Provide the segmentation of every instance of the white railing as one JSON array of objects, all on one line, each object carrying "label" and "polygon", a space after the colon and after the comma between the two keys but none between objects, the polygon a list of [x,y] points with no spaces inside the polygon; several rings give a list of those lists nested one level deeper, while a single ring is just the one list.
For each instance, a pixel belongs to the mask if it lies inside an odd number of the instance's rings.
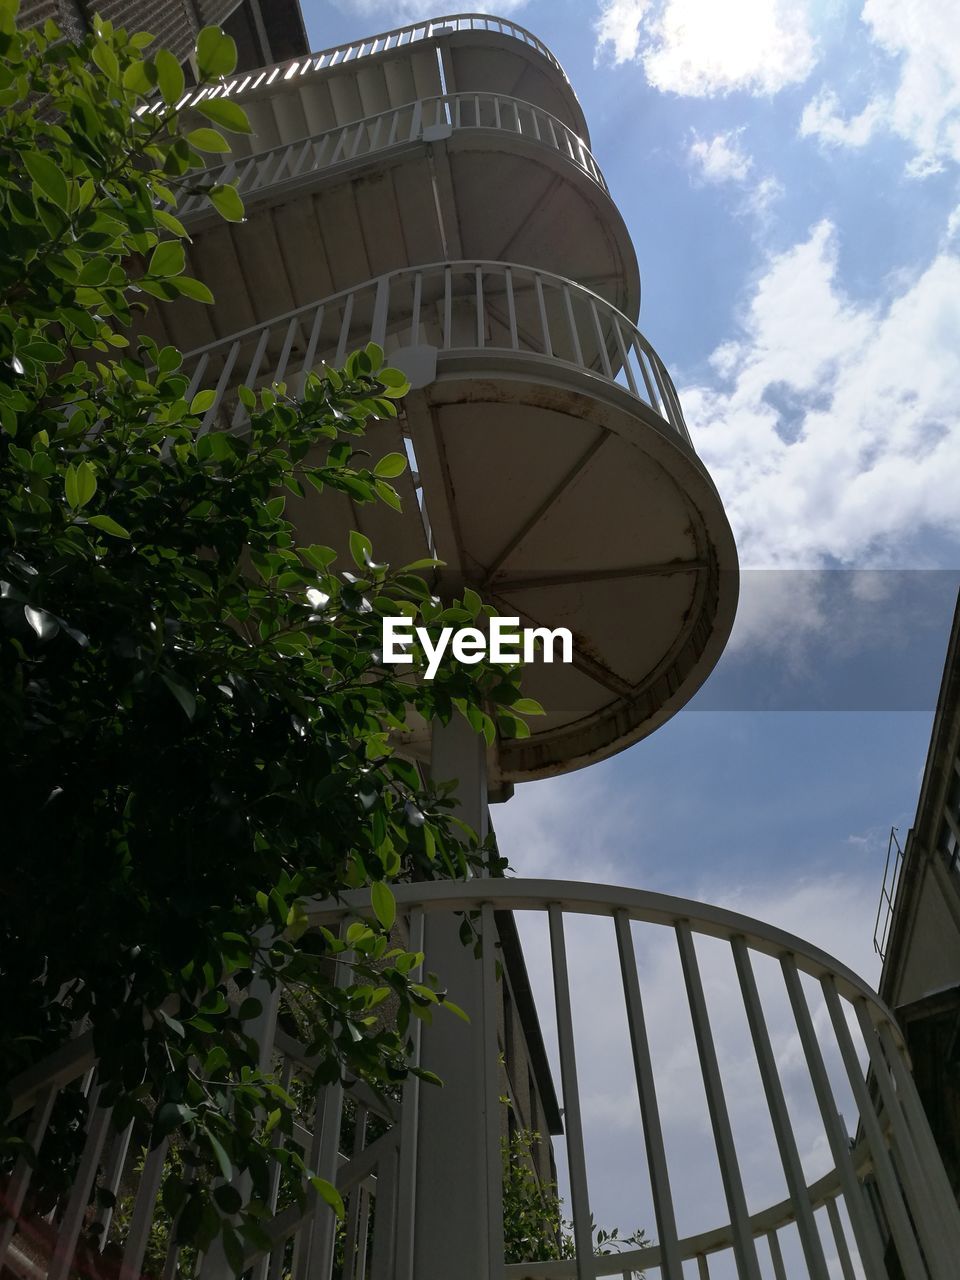
[{"label": "white railing", "polygon": [[246,412],[236,403],[233,387],[273,381],[291,383],[322,361],[339,366],[349,352],[373,341],[400,360],[403,348],[430,346],[437,350],[438,364],[449,358],[504,367],[521,362],[534,376],[555,377],[566,369],[589,375],[594,391],[611,387],[648,407],[685,441],[690,442],[675,388],[657,353],[626,316],[598,295],[569,279],[525,266],[489,261],[468,261],[401,269],[190,352],[183,367],[192,377],[191,390],[216,382],[217,398],[206,415],[205,428],[225,420],[238,426]]},{"label": "white railing", "polygon": [[[229,96],[236,97],[259,88],[357,61],[363,58],[393,51],[446,35],[467,31],[480,31],[503,35],[517,40],[539,53],[562,76],[569,88],[569,79],[557,59],[541,40],[525,28],[507,19],[481,14],[459,14],[408,24],[377,35],[334,47],[243,75],[238,75],[217,85],[190,92],[178,102],[178,109],[193,106],[206,99]],[[144,109],[163,110],[161,102]]]},{"label": "white railing", "polygon": [[[694,1259],[701,1280],[717,1275],[759,1280],[769,1257],[776,1280],[903,1276],[907,1280],[955,1280],[960,1247],[960,1217],[909,1071],[903,1040],[890,1012],[867,984],[837,961],[790,934],[724,909],[644,891],[570,882],[477,880],[398,886],[399,918],[412,950],[421,950],[426,918],[471,911],[484,944],[478,970],[481,1015],[461,1030],[464,1054],[482,1057],[483,1113],[490,1117],[487,1158],[499,1164],[501,1072],[496,1030],[501,997],[496,960],[496,911],[513,911],[523,937],[540,1019],[559,1061],[564,1113],[564,1146],[577,1257],[563,1261],[509,1263],[502,1273],[511,1280],[592,1280],[657,1267],[662,1280],[681,1280]],[[334,1221],[324,1204],[281,1210],[265,1223],[271,1247],[249,1246],[243,1264],[260,1280],[292,1270],[293,1279],[413,1280],[410,1241],[418,1220],[415,1131],[420,1113],[417,1080],[411,1077],[395,1106],[384,1106],[362,1089],[331,1086],[302,1115],[294,1136],[320,1174],[335,1181],[347,1200],[343,1269],[334,1270]],[[122,1253],[121,1280],[141,1275],[167,1149],[148,1152],[141,1174],[134,1173],[144,1135],[110,1134],[110,1110],[99,1107],[90,1046],[81,1040],[73,1050],[11,1083],[15,1115],[30,1112],[28,1139],[40,1143],[58,1090],[86,1079],[89,1133],[74,1187],[48,1219],[49,1280],[67,1280],[93,1184],[132,1189],[125,1234],[103,1233]],[[598,1047],[593,1033],[575,1036],[574,1026],[602,1006],[601,1064],[607,1074],[618,1057],[628,1064],[617,1121],[621,1133],[641,1132],[650,1190],[649,1227],[657,1243],[618,1256],[592,1257],[591,1214],[605,1221],[586,1154],[583,1092],[578,1074]],[[727,1220],[680,1236],[677,1215],[696,1220],[700,1205],[684,1200],[692,1170],[678,1167],[662,1099],[676,1093],[678,1064],[691,1064],[681,1083],[706,1114],[698,1162],[718,1174]],[[262,1026],[262,1045],[272,1048],[283,1083],[310,1078],[310,1061],[300,1046],[276,1028],[275,1012]],[[5,1189],[11,1219],[0,1241],[6,1251],[30,1183],[31,1165],[22,1159]],[[356,894],[350,902],[318,903],[308,911],[312,926],[338,927],[364,906]],[[494,1259],[503,1257],[502,1221],[495,1187],[488,1202],[475,1201]],[[833,1165],[814,1179],[804,1174],[800,1127],[808,1144],[814,1122]],[[748,1162],[755,1184],[786,1187],[787,1196],[749,1212],[744,1169]],[[672,950],[676,987],[649,1000],[648,979]],[[577,989],[585,956],[605,958],[602,991]],[[475,1170],[451,1166],[435,1195],[457,1196],[458,1178],[475,1194]],[[732,1037],[752,1065],[755,1087],[739,1062],[733,1071],[718,1053]],[[747,1106],[764,1119],[743,1143],[730,1120]],[[170,1244],[162,1274],[176,1275],[177,1248]],[[353,1136],[345,1151],[344,1106],[348,1095]],[[366,1140],[366,1119],[379,1116],[381,1136]],[[30,1266],[19,1266],[16,1239],[7,1262],[25,1276]],[[639,1135],[633,1163],[644,1165]],[[807,1112],[796,1110],[805,1089]]]},{"label": "white railing", "polygon": [[[474,131],[479,129],[504,132],[559,152],[607,192],[608,188],[597,163],[583,140],[558,118],[536,105],[493,92],[440,95],[411,103],[298,140],[280,144],[248,157],[240,157],[226,164],[209,168],[198,175],[211,184],[233,182],[243,197],[273,189],[395,147],[415,143],[424,138],[424,130]],[[203,194],[192,194],[180,202],[179,216],[188,217],[208,207]]]}]

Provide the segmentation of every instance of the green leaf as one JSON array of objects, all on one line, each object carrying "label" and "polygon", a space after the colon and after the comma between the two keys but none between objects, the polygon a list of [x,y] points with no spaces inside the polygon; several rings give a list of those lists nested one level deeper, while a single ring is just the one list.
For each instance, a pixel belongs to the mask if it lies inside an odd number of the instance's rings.
[{"label": "green leaf", "polygon": [[349,533],[349,545],[351,556],[358,567],[365,569],[372,558],[372,544],[366,536],[354,530]]},{"label": "green leaf", "polygon": [[344,1217],[344,1206],[340,1194],[330,1182],[315,1175],[310,1177],[310,1183],[319,1196],[333,1209],[339,1218]]},{"label": "green leaf", "polygon": [[103,41],[97,41],[94,46],[91,55],[94,62],[112,83],[120,83],[120,67],[116,54],[111,46]]},{"label": "green leaf", "polygon": [[228,1154],[219,1139],[207,1128],[206,1134],[222,1175],[228,1183],[233,1177],[233,1169]]},{"label": "green leaf", "polygon": [[220,132],[210,128],[202,127],[189,132],[186,136],[188,143],[198,150],[213,153],[228,153],[231,149],[230,145]]},{"label": "green leaf", "polygon": [[68,505],[74,509],[79,509],[88,503],[96,493],[97,485],[97,479],[95,469],[89,461],[83,460],[78,464],[70,464],[67,469],[65,480],[65,492]]},{"label": "green leaf", "polygon": [[212,1195],[219,1208],[226,1214],[233,1214],[239,1211],[243,1203],[242,1195],[236,1188],[228,1183],[224,1183],[214,1188]]},{"label": "green leaf", "polygon": [[176,57],[166,49],[160,49],[154,59],[157,72],[159,89],[164,100],[168,105],[174,105],[183,97],[185,84],[183,71]]},{"label": "green leaf", "polygon": [[148,270],[149,275],[162,278],[179,275],[185,268],[185,252],[183,244],[179,240],[169,239],[160,242],[155,249],[149,261]]},{"label": "green leaf", "polygon": [[235,41],[217,26],[207,26],[201,30],[197,38],[196,55],[199,77],[204,80],[210,80],[229,75],[235,69],[237,62],[237,50]]},{"label": "green leaf", "polygon": [[197,393],[193,398],[190,405],[190,410],[191,414],[199,414],[204,413],[213,406],[217,397],[217,393],[215,389],[206,389]]},{"label": "green leaf", "polygon": [[328,566],[337,559],[337,553],[330,547],[313,543],[310,547],[299,547],[300,555],[321,572],[325,572]]},{"label": "green leaf", "polygon": [[123,73],[122,82],[124,89],[140,95],[147,95],[152,91],[156,77],[156,73],[154,68],[154,82],[152,82],[145,62],[137,60],[129,64]]},{"label": "green leaf", "polygon": [[131,535],[127,530],[109,516],[103,514],[100,514],[89,517],[88,523],[113,537],[124,539],[129,539]]},{"label": "green leaf", "polygon": [[233,222],[244,221],[244,205],[234,186],[228,185],[215,185],[208,190],[207,194],[211,202],[225,220]]},{"label": "green leaf", "polygon": [[161,673],[161,677],[186,714],[188,719],[192,721],[196,711],[196,699],[193,693],[177,680],[165,673]]},{"label": "green leaf", "polygon": [[40,191],[66,212],[68,207],[69,197],[68,184],[60,168],[49,156],[37,151],[23,151],[20,158],[27,171]]},{"label": "green leaf", "polygon": [[378,369],[382,363],[384,358],[384,352],[382,347],[378,343],[370,342],[365,346],[365,353],[370,361],[372,369]]},{"label": "green leaf", "polygon": [[387,884],[381,881],[375,881],[371,886],[371,902],[374,913],[384,929],[389,930],[392,926],[396,917],[396,902],[393,894]]},{"label": "green leaf", "polygon": [[203,283],[195,278],[180,275],[172,278],[169,282],[181,295],[206,304],[213,304],[214,296],[208,287]]},{"label": "green leaf", "polygon": [[407,469],[407,459],[405,455],[395,451],[386,455],[379,460],[373,470],[375,476],[385,479],[392,479],[402,474]]},{"label": "green leaf", "polygon": [[233,132],[249,134],[252,130],[245,111],[236,103],[228,99],[222,98],[218,98],[211,100],[204,100],[196,104],[195,110],[214,123]]},{"label": "green leaf", "polygon": [[511,709],[522,715],[544,715],[545,711],[542,705],[535,699],[525,697],[518,700],[512,704]]}]

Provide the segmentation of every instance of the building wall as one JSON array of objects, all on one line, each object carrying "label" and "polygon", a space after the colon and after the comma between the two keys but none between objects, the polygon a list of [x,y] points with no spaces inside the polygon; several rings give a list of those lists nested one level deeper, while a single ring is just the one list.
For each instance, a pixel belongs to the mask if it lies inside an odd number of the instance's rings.
[{"label": "building wall", "polygon": [[50,18],[68,35],[78,39],[88,30],[95,11],[115,25],[130,30],[147,30],[157,37],[158,45],[171,50],[182,61],[187,61],[193,50],[197,33],[203,26],[221,24],[237,40],[239,70],[247,70],[278,60],[308,52],[308,43],[299,0],[183,0],[25,0],[21,7],[20,22],[22,26],[40,26]]},{"label": "building wall", "polygon": [[917,1087],[953,1185],[960,1197],[960,604],[958,600],[914,825],[907,838],[879,991],[897,1013],[913,1062]]}]

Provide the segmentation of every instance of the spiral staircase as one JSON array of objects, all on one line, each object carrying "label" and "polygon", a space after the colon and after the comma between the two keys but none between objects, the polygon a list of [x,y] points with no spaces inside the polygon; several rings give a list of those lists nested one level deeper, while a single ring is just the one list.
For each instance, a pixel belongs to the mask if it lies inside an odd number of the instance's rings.
[{"label": "spiral staircase", "polygon": [[[722,503],[693,445],[670,374],[637,326],[641,286],[634,248],[591,149],[584,115],[560,64],[539,39],[507,19],[465,14],[414,24],[227,81],[184,98],[186,114],[205,96],[241,101],[255,130],[209,178],[238,182],[248,219],[234,226],[209,218],[201,198],[187,194],[179,211],[193,238],[187,268],[212,286],[215,306],[178,301],[148,316],[153,337],[184,349],[192,389],[215,388],[204,430],[244,430],[238,386],[282,383],[295,393],[309,371],[374,341],[412,382],[398,420],[369,424],[370,451],[405,450],[413,465],[399,483],[404,513],[356,508],[345,498],[287,504],[301,537],[344,549],[350,528],[368,534],[378,555],[400,563],[437,555],[445,564],[438,591],[469,586],[527,625],[569,626],[576,640],[573,664],[531,667],[527,689],[549,709],[528,740],[501,739],[485,752],[474,738],[423,724],[403,748],[438,777],[458,777],[464,817],[482,833],[489,826],[488,797],[508,795],[512,783],[560,774],[610,756],[653,731],[688,701],[715,665],[732,627],[738,588],[737,555]],[[329,1207],[277,1208],[266,1225],[271,1247],[251,1247],[244,1265],[254,1280],[521,1280],[629,1276],[758,1280],[956,1280],[960,1220],[913,1084],[896,1019],[861,979],[804,941],[725,910],[632,889],[512,879],[401,887],[399,930],[412,950],[424,949],[471,1016],[470,1026],[417,1028],[413,1058],[449,1081],[442,1092],[409,1080],[392,1106],[347,1079],[304,1106],[293,1138],[348,1200],[340,1246]],[[527,993],[549,1033],[564,1112],[555,1143],[567,1181],[577,1256],[556,1262],[505,1262],[500,1152],[507,995],[518,998],[516,971],[499,975],[495,957],[509,917],[542,946],[526,948],[540,975]],[[606,956],[603,1039],[630,1064],[622,1125],[633,1127],[652,1244],[615,1257],[595,1256],[590,1236],[601,1157],[592,1146],[578,1063],[593,1046],[576,1033],[589,1017],[570,948],[584,931]],[[71,1275],[92,1185],[127,1186],[137,1151],[97,1102],[96,1060],[83,1032],[64,1052],[12,1083],[15,1106],[39,1142],[60,1089],[81,1089],[89,1101],[89,1134],[76,1184],[56,1214],[42,1274],[61,1280]],[[682,1061],[705,1116],[701,1155],[723,1187],[720,1221],[686,1199],[665,1105]],[[146,1152],[125,1234],[116,1241],[120,1280],[143,1275],[167,1147]],[[267,1011],[259,1033],[284,1082],[310,1074],[310,1058]],[[747,1097],[718,1048],[731,1018],[741,1020],[756,1083]],[[677,967],[672,999],[645,1009],[645,980],[665,939]],[[477,911],[486,945],[478,962],[455,941],[457,912]],[[311,923],[335,928],[360,903],[313,903]],[[33,1279],[10,1220],[0,1240],[12,1272]],[[739,1116],[748,1104],[761,1119],[766,1145],[744,1144]],[[29,1191],[30,1166],[22,1161],[6,1193],[15,1216]],[[214,1251],[201,1263],[202,1280],[228,1276],[225,1260]],[[175,1280],[179,1257],[171,1243],[155,1280]],[[746,1176],[763,1158],[769,1171],[763,1196]],[[803,1078],[808,1112],[796,1113],[796,1073]],[[712,977],[727,965],[729,981],[721,991]]]}]

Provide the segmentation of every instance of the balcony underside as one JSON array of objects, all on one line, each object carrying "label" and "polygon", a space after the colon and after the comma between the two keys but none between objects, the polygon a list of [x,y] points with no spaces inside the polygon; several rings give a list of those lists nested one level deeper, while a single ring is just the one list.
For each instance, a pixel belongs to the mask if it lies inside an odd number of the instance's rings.
[{"label": "balcony underside", "polygon": [[[194,387],[218,385],[218,399],[205,424],[242,430],[244,417],[232,387],[280,379],[296,390],[304,371],[373,340],[409,375],[414,388],[404,402],[401,423],[372,424],[365,446],[374,456],[400,448],[402,430],[413,452],[421,488],[403,482],[404,515],[380,506],[355,507],[345,498],[287,503],[303,540],[334,546],[348,564],[347,533],[357,527],[371,539],[376,557],[398,565],[435,554],[445,563],[437,589],[453,594],[469,583],[503,613],[531,626],[566,627],[574,634],[574,663],[535,664],[528,669],[525,688],[548,708],[527,741],[499,741],[489,768],[494,785],[564,772],[615,753],[650,732],[689,700],[715,664],[731,629],[738,591],[737,556],[720,499],[691,446],[667,372],[631,323],[601,298],[573,282],[525,267],[489,263],[440,264],[386,276],[196,353],[187,360]],[[406,741],[411,753],[428,752],[425,726]]]},{"label": "balcony underside", "polygon": [[[264,180],[255,185],[256,173],[246,179],[247,221],[231,225],[203,212],[187,212],[194,243],[189,248],[187,270],[202,278],[216,295],[213,307],[182,300],[152,310],[141,327],[158,339],[188,351],[399,267],[444,260],[512,260],[573,278],[632,318],[640,308],[640,279],[635,253],[622,217],[600,182],[589,152],[574,157],[569,139],[543,127],[542,141],[509,128],[506,100],[497,99],[504,128],[476,126],[472,98],[470,109],[459,113],[464,125],[426,123],[438,114],[436,108],[424,119],[428,140],[404,141],[366,155],[290,175],[286,169],[274,180],[279,159],[271,152]],[[409,134],[412,106],[403,119],[403,131]],[[530,115],[514,114],[530,130]]]}]

